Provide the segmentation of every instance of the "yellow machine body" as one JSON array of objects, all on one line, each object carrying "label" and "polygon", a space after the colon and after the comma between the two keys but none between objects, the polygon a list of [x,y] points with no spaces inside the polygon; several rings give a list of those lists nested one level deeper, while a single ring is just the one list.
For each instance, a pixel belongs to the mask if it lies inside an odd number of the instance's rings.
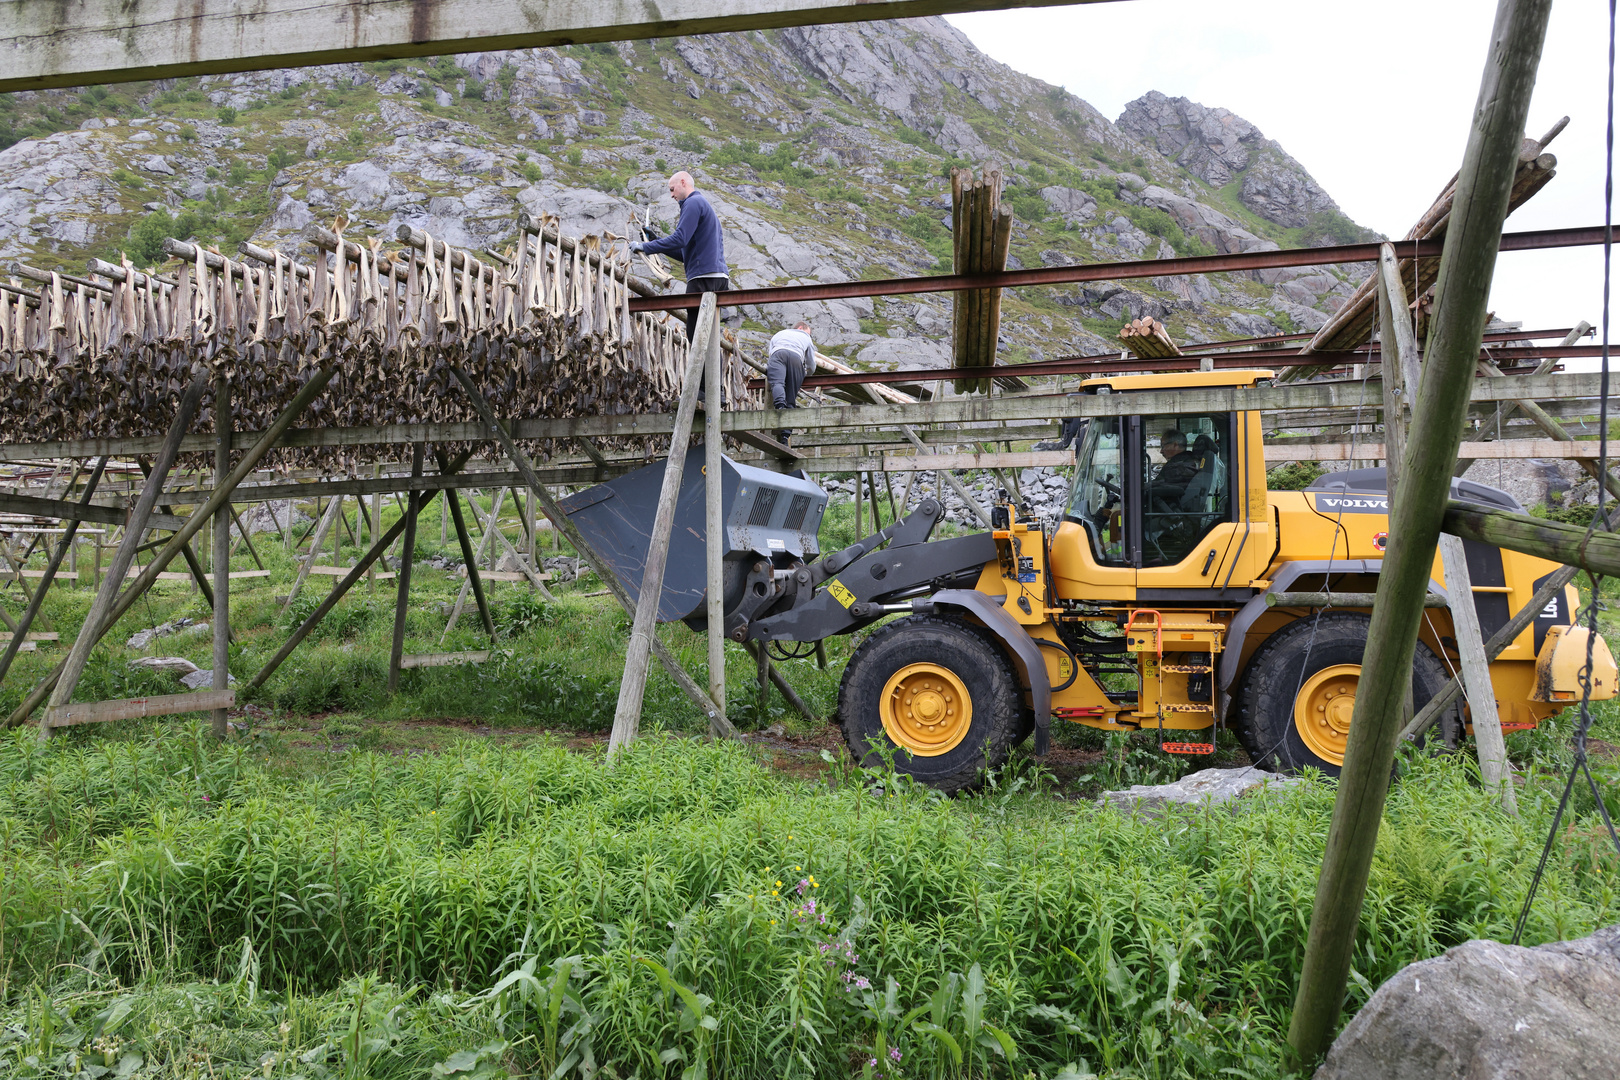
[{"label": "yellow machine body", "polygon": [[[1044,647],[1053,716],[1101,729],[1212,732],[1222,706],[1221,670],[1241,672],[1274,632],[1313,613],[1311,608],[1253,607],[1269,591],[1330,588],[1339,592],[1375,592],[1389,525],[1386,499],[1352,492],[1268,491],[1260,413],[1211,406],[1094,422],[1078,459],[1069,514],[1050,536],[1016,514],[994,534],[998,558],[984,567],[976,584]],[[1579,600],[1572,585],[1548,617],[1523,630],[1490,666],[1500,716],[1505,730],[1528,729],[1579,698],[1578,673],[1586,660],[1587,630],[1569,625]],[[1131,448],[1143,458],[1172,425],[1186,437],[1203,430],[1198,469],[1220,472],[1220,489],[1193,512],[1180,505],[1156,515],[1172,524],[1156,531],[1145,508],[1134,523],[1129,512],[1132,483],[1142,507],[1159,500],[1145,464],[1132,476],[1123,455]],[[1526,603],[1559,564],[1520,553],[1469,544],[1472,593],[1487,636]],[[1090,379],[1081,392],[1125,393],[1240,389],[1265,383],[1274,373],[1259,369]],[[1460,663],[1449,608],[1426,608],[1420,639],[1454,671]],[[1594,644],[1592,698],[1604,699],[1616,693],[1616,664],[1600,638]],[[1116,658],[1087,668],[1065,642],[1106,642]],[[1188,744],[1166,739],[1167,749],[1212,752],[1212,733]],[[1448,586],[1437,551],[1430,587],[1443,591]],[[1113,453],[1120,470],[1111,476],[1096,462]],[[1121,507],[1111,512],[1105,495],[1112,484]]]}]

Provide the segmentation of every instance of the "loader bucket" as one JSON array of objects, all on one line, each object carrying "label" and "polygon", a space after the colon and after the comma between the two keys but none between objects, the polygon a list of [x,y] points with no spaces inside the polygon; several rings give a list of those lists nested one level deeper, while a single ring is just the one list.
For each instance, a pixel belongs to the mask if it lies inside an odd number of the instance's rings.
[{"label": "loader bucket", "polygon": [[[760,469],[722,457],[722,516],[726,531],[723,554],[726,564],[727,612],[737,605],[746,568],[763,556],[784,567],[794,560],[807,561],[819,552],[817,535],[828,496],[813,482]],[[662,460],[562,500],[559,505],[636,601],[642,585],[658,500],[666,465]],[[670,547],[658,612],[659,622],[704,618],[706,611],[706,554],[704,452],[700,445],[687,451],[673,518]]]}]

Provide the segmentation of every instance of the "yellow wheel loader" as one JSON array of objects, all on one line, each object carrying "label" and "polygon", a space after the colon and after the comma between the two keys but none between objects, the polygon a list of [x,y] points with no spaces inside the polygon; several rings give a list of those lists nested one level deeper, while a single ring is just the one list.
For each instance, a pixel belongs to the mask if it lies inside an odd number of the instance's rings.
[{"label": "yellow wheel loader", "polygon": [[[827,497],[814,483],[725,460],[725,634],[777,649],[875,626],[849,658],[839,691],[838,720],[857,759],[894,749],[895,767],[945,791],[966,788],[1030,734],[1043,755],[1054,718],[1109,731],[1155,731],[1170,752],[1213,754],[1217,724],[1232,726],[1257,764],[1279,772],[1311,767],[1336,775],[1342,763],[1388,528],[1384,470],[1329,473],[1303,491],[1268,491],[1260,412],[1189,408],[1092,419],[1079,436],[1067,512],[1051,534],[1009,505],[994,508],[992,531],[930,541],[944,510],[935,499],[843,551],[821,554],[815,538]],[[1466,541],[1471,597],[1450,596],[1437,553],[1412,673],[1413,704],[1419,709],[1459,671],[1449,603],[1471,602],[1487,639],[1527,603],[1559,563]],[[1500,654],[1489,668],[1503,728],[1529,729],[1578,699],[1589,633],[1574,624],[1577,591],[1569,585]],[[653,504],[665,465],[658,463],[565,500],[564,508],[632,590],[639,586]],[[704,627],[703,487],[700,452],[688,455],[659,616]],[[1189,391],[1260,386],[1275,373],[1259,369],[1092,379],[1081,394]],[[1593,641],[1592,698],[1615,694],[1616,665],[1605,641]],[[1505,491],[1455,480],[1452,497],[1501,509],[1522,509]],[[1441,734],[1455,740],[1468,729],[1468,708],[1461,700],[1441,716]]]}]

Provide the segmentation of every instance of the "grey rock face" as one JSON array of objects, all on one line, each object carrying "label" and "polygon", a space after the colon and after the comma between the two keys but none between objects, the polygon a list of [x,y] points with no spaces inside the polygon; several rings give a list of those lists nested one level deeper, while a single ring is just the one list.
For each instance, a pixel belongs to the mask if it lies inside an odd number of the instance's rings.
[{"label": "grey rock face", "polygon": [[1125,790],[1105,792],[1098,800],[1099,804],[1127,811],[1137,809],[1149,813],[1162,810],[1168,805],[1196,806],[1205,804],[1222,805],[1257,789],[1275,789],[1306,783],[1303,779],[1281,777],[1250,767],[1234,769],[1211,768],[1192,773],[1171,784],[1159,785],[1135,785]]},{"label": "grey rock face", "polygon": [[[180,680],[183,685],[192,690],[212,689],[213,685],[213,669],[194,669],[191,673],[183,675]],[[228,683],[233,685],[236,681],[235,677],[227,675]]]},{"label": "grey rock face", "polygon": [[1221,187],[1242,176],[1241,202],[1262,217],[1289,227],[1303,227],[1315,213],[1339,209],[1303,167],[1246,120],[1222,108],[1209,108],[1184,98],[1170,98],[1155,90],[1128,104],[1116,123],[1120,129],[1150,144],[1168,158],[1215,187]]},{"label": "grey rock face", "polygon": [[198,671],[196,665],[181,657],[142,657],[129,661],[129,667],[142,669],[178,677],[183,681],[185,677]]},{"label": "grey rock face", "polygon": [[1062,186],[1051,186],[1040,189],[1040,196],[1052,210],[1062,218],[1066,224],[1074,225],[1089,222],[1096,213],[1097,205],[1096,200],[1086,192]]},{"label": "grey rock face", "polygon": [[1596,1080],[1613,1077],[1620,1058],[1620,1023],[1615,1022],[1614,1007],[1620,1000],[1620,926],[1605,928],[1586,938],[1525,948],[1484,940],[1469,941],[1436,958],[1409,965],[1384,984],[1340,1034],[1314,1080],[1431,1080],[1437,1078],[1464,1080]]}]

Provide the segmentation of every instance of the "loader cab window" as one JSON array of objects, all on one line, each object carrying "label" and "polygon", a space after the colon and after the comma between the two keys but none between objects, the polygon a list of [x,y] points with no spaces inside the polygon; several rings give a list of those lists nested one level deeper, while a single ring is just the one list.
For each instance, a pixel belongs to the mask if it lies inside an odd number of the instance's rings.
[{"label": "loader cab window", "polygon": [[1075,476],[1067,517],[1085,527],[1094,560],[1101,565],[1127,565],[1123,513],[1124,462],[1123,445],[1123,421],[1118,418],[1103,418],[1090,421],[1080,438]]},{"label": "loader cab window", "polygon": [[1177,414],[1140,417],[1138,465],[1142,493],[1141,566],[1171,565],[1181,562],[1216,525],[1231,519],[1229,471],[1231,423],[1229,414]]},{"label": "loader cab window", "polygon": [[1172,414],[1095,419],[1089,423],[1081,439],[1067,517],[1085,529],[1094,559],[1101,565],[1167,566],[1182,562],[1214,527],[1232,519],[1231,416],[1223,414]]}]

